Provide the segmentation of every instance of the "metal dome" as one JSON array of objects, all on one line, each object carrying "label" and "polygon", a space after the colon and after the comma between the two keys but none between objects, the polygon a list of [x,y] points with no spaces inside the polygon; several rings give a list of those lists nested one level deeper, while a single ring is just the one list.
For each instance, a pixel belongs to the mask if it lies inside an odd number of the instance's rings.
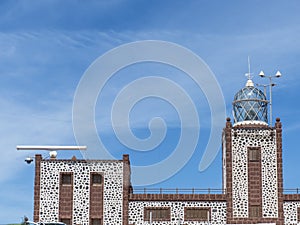
[{"label": "metal dome", "polygon": [[268,124],[267,107],[268,102],[265,95],[262,91],[257,88],[255,88],[252,81],[248,79],[246,86],[239,91],[237,93],[234,98],[233,105],[233,109],[234,123],[236,124],[253,123],[257,123]]}]

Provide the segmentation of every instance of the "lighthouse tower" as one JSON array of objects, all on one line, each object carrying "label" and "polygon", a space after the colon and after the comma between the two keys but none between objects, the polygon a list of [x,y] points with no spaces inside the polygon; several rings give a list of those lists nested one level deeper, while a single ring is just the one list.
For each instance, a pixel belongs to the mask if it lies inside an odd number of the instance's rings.
[{"label": "lighthouse tower", "polygon": [[223,186],[226,191],[227,197],[227,224],[244,224],[267,223],[274,223],[282,225],[284,221],[283,214],[283,189],[282,166],[282,133],[280,120],[276,118],[276,123],[274,127],[269,126],[267,111],[268,102],[265,95],[262,91],[255,87],[250,77],[248,77],[245,87],[238,91],[235,96],[233,102],[233,124],[228,117],[223,133]]}]

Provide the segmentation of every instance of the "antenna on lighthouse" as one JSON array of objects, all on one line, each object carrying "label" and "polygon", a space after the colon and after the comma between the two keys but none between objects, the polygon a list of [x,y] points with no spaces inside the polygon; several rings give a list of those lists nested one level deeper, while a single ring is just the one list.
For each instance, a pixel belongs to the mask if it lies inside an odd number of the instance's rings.
[{"label": "antenna on lighthouse", "polygon": [[252,78],[251,70],[250,65],[250,58],[248,55],[248,73],[245,74],[246,77],[247,75],[248,80],[251,80]]},{"label": "antenna on lighthouse", "polygon": [[246,85],[246,87],[253,87],[254,85],[252,81],[252,77],[250,67],[250,58],[248,55],[248,73],[245,74],[245,75],[248,79]]}]

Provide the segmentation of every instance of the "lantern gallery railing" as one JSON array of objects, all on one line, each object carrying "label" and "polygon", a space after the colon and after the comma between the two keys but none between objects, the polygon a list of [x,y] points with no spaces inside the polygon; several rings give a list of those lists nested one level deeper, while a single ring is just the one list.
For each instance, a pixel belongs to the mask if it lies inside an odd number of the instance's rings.
[{"label": "lantern gallery railing", "polygon": [[[205,188],[133,188],[133,193],[136,194],[225,194],[226,192],[226,190],[224,189],[210,188],[203,189]],[[285,194],[300,194],[300,188],[292,188],[288,189],[284,189],[283,192]]]},{"label": "lantern gallery railing", "polygon": [[204,189],[200,188],[134,188],[133,191],[134,194],[224,194],[226,190],[222,189],[208,188]]}]

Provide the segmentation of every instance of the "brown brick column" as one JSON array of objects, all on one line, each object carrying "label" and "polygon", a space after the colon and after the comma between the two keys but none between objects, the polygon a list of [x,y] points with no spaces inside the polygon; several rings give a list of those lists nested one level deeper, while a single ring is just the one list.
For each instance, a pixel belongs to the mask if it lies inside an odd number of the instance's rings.
[{"label": "brown brick column", "polygon": [[35,173],[34,190],[34,213],[33,218],[34,222],[38,222],[39,221],[39,217],[40,201],[40,176],[41,170],[40,172],[42,156],[40,154],[36,154],[38,155],[35,155]]},{"label": "brown brick column", "polygon": [[[256,218],[259,222],[262,218],[262,187],[261,156],[261,148],[259,147],[248,147],[248,208],[248,215],[251,219],[251,213],[252,207],[258,207],[257,209],[258,211],[256,215]],[[252,161],[250,157],[250,151],[253,150],[258,150],[258,156],[257,160]]]},{"label": "brown brick column", "polygon": [[90,175],[90,225],[92,219],[101,219],[101,224],[103,224],[103,200],[104,178],[103,174],[101,174],[102,178],[102,180],[101,184],[93,184],[92,179],[93,174],[99,174],[97,173],[92,172]]},{"label": "brown brick column", "polygon": [[[59,219],[60,221],[63,219],[69,219],[71,222],[72,225],[73,207],[73,173],[71,172],[67,172],[69,173],[61,173],[60,176],[60,181],[59,200]],[[62,175],[65,174],[70,174],[71,176],[71,184],[63,184],[62,181]]]},{"label": "brown brick column", "polygon": [[128,225],[128,218],[129,196],[131,188],[131,176],[130,165],[129,156],[130,155],[126,154],[124,155],[123,156],[123,225]]},{"label": "brown brick column", "polygon": [[282,156],[282,125],[280,121],[280,118],[276,118],[275,129],[276,129],[276,133],[277,153],[277,163],[278,183],[278,217],[279,223],[276,223],[282,225],[284,224],[283,204],[283,175]]},{"label": "brown brick column", "polygon": [[225,145],[226,169],[225,167],[226,173],[226,187],[227,205],[227,213],[226,217],[227,223],[231,223],[233,219],[232,208],[232,133],[231,135],[232,129],[232,125],[230,121],[230,118],[227,118],[226,126],[223,131],[223,135],[225,136],[225,143],[222,144]]}]

